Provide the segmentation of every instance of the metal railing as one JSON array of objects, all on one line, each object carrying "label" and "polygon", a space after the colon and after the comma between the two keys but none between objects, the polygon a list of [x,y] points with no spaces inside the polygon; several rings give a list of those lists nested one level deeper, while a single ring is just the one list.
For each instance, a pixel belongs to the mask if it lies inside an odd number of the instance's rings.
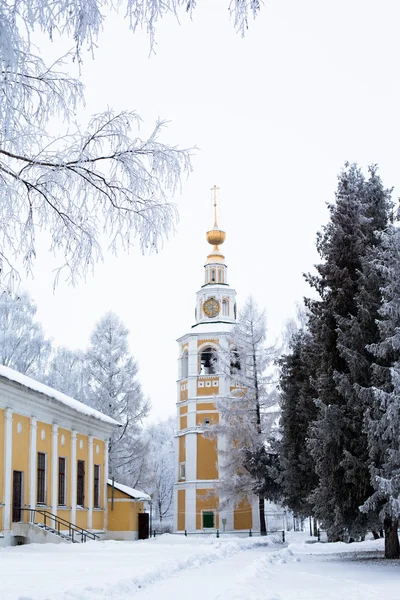
[{"label": "metal railing", "polygon": [[[29,521],[22,520],[21,522],[26,522],[41,526],[46,530],[53,532],[59,536],[69,539],[74,543],[80,542],[83,543],[89,539],[94,540],[99,539],[99,536],[60,517],[48,511],[39,509],[31,509],[21,508],[20,511],[25,513],[29,513]],[[41,516],[43,520],[36,520],[37,515]]]},{"label": "metal railing", "polygon": [[[214,537],[219,538],[231,536],[240,537],[257,537],[261,536],[261,532],[252,530],[230,531],[225,531],[217,529],[206,531],[196,531],[190,532],[186,530],[179,532],[173,532],[173,535],[179,535],[187,537]],[[273,540],[274,543],[285,543],[286,539],[286,533],[284,530],[267,532],[266,537]],[[152,533],[152,537],[164,534],[153,529]]]}]

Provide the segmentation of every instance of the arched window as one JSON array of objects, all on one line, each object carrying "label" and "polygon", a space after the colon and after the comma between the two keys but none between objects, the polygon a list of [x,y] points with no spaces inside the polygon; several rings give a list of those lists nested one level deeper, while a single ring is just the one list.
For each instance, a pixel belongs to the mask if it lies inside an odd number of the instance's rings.
[{"label": "arched window", "polygon": [[218,279],[220,283],[224,283],[224,274],[223,269],[219,269],[218,275]]},{"label": "arched window", "polygon": [[214,283],[216,282],[216,274],[215,269],[211,269],[211,282]]},{"label": "arched window", "polygon": [[186,349],[183,353],[182,358],[182,378],[187,378],[188,376],[188,352]]},{"label": "arched window", "polygon": [[238,351],[237,348],[232,348],[230,354],[230,374],[233,375],[241,371],[241,367],[240,356]]},{"label": "arched window", "polygon": [[200,353],[200,374],[204,375],[208,375],[216,373],[216,354],[214,349],[210,347],[205,347]]},{"label": "arched window", "polygon": [[228,301],[227,299],[223,299],[222,304],[222,315],[224,316],[228,316],[229,312],[229,306]]}]

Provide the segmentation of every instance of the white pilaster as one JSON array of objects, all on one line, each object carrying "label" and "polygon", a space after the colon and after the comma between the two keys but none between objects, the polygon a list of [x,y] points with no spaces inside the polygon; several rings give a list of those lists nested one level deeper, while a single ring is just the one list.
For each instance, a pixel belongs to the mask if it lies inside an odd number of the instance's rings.
[{"label": "white pilaster", "polygon": [[4,448],[5,460],[4,483],[4,532],[8,532],[10,530],[11,522],[11,491],[12,469],[12,417],[13,413],[11,409],[5,409],[5,431]]},{"label": "white pilaster", "polygon": [[198,365],[197,342],[197,337],[194,337],[189,340],[188,347],[188,358],[189,362],[188,367],[188,374],[189,376],[198,374]]},{"label": "white pilaster", "polygon": [[108,478],[109,462],[109,441],[107,438],[104,442],[105,445],[104,450],[104,478],[103,476],[104,484],[104,528],[107,532],[108,526],[108,489],[107,482]]},{"label": "white pilaster", "polygon": [[76,448],[76,444],[77,440],[76,438],[77,434],[75,430],[72,430],[71,435],[71,470],[70,468],[71,476],[70,486],[71,494],[71,521],[74,525],[76,522],[77,493],[77,471]]},{"label": "white pilaster", "polygon": [[36,471],[37,451],[36,452],[37,444],[37,417],[31,417],[30,422],[30,439],[29,462],[29,504],[31,509],[34,509],[36,505],[36,491],[37,475]]},{"label": "white pilaster", "polygon": [[186,441],[186,481],[195,481],[197,478],[197,433],[189,433],[185,435]]},{"label": "white pilaster", "polygon": [[196,489],[195,485],[190,485],[186,488],[186,492],[185,511],[186,511],[185,518],[185,529],[190,532],[196,531]]},{"label": "white pilaster", "polygon": [[58,489],[58,425],[53,423],[52,428],[52,442],[51,465],[51,499],[52,513],[56,515],[57,513],[58,497],[57,499]]},{"label": "white pilaster", "polygon": [[88,513],[87,526],[89,530],[92,529],[93,517],[94,491],[94,477],[93,454],[93,436],[89,436],[88,457],[88,463],[89,461],[88,470],[88,475],[89,479],[88,486]]}]

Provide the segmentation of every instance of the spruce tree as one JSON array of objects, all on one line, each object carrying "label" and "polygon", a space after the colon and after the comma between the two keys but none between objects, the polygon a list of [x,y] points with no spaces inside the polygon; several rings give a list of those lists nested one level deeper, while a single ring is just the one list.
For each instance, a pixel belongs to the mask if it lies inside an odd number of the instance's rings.
[{"label": "spruce tree", "polygon": [[370,270],[371,254],[380,243],[379,233],[387,227],[391,211],[390,192],[384,189],[375,167],[371,167],[367,182],[357,165],[346,165],[339,178],[335,204],[330,206],[330,221],[318,238],[317,246],[322,262],[317,267],[317,276],[307,276],[310,283],[320,295],[320,299],[307,301],[310,312],[310,329],[316,360],[314,366],[318,414],[310,429],[310,447],[319,481],[311,497],[316,515],[327,529],[330,539],[361,537],[374,519],[373,515],[360,512],[359,507],[371,493],[368,465],[367,437],[364,428],[364,419],[371,397],[359,391],[372,383],[372,356],[366,346],[377,341],[378,330],[375,323],[380,303],[380,280]]},{"label": "spruce tree", "polygon": [[280,401],[281,409],[280,430],[281,436],[277,446],[279,454],[279,482],[284,503],[297,515],[305,517],[312,514],[312,507],[309,500],[310,493],[315,489],[318,481],[313,460],[308,446],[309,426],[316,418],[317,410],[314,400],[315,396],[315,390],[312,385],[310,368],[312,364],[310,341],[310,335],[305,331],[300,331],[293,336],[290,345],[291,353],[286,354],[279,360],[280,372]]},{"label": "spruce tree", "polygon": [[375,263],[376,270],[383,279],[383,302],[379,312],[378,326],[379,330],[379,342],[368,347],[375,357],[374,371],[376,384],[370,390],[373,400],[368,412],[367,424],[371,479],[373,492],[361,509],[367,513],[378,512],[385,531],[385,558],[399,558],[400,552],[398,533],[398,523],[400,515],[400,233],[399,229],[392,226],[382,237],[382,245]]}]

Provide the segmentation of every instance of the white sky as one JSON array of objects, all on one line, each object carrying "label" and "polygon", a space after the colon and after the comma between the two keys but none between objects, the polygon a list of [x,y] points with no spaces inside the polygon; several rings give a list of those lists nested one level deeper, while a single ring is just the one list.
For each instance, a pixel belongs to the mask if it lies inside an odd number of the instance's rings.
[{"label": "white sky", "polygon": [[176,338],[188,331],[194,320],[195,292],[203,284],[203,265],[209,249],[204,233],[212,226],[210,188],[216,183],[220,188],[220,223],[228,235],[223,248],[229,270],[229,283],[237,289],[239,306],[250,292],[267,312],[271,335],[276,337],[286,319],[294,314],[294,303],[310,292],[301,275],[316,262],[315,233],[327,219],[326,202],[333,201],[337,175],[346,159],[364,166],[376,161],[386,186],[395,186],[394,198],[400,191],[399,152],[400,81],[398,31],[400,16],[399,0],[266,0],[259,18],[251,24],[245,39],[236,34],[227,13],[228,0],[200,0],[192,21],[182,12],[180,26],[171,16],[158,25],[156,55],[149,58],[149,42],[142,33],[132,35],[122,15],[108,17],[94,62],[88,53],[81,76],[87,87],[87,113],[99,112],[107,108],[137,110],[144,120],[142,135],[149,131],[157,116],[171,121],[162,138],[167,143],[199,148],[193,159],[194,171],[174,200],[181,216],[177,232],[158,255],[144,257],[138,252],[106,258],[93,274],[74,289],[61,282],[53,294],[52,260],[42,252],[36,264],[35,279],[22,282],[38,304],[38,318],[55,344],[84,349],[96,321],[109,309],[114,310],[131,330],[131,349],[138,361],[144,392],[151,397],[154,420],[174,413],[176,397],[177,353]]}]

